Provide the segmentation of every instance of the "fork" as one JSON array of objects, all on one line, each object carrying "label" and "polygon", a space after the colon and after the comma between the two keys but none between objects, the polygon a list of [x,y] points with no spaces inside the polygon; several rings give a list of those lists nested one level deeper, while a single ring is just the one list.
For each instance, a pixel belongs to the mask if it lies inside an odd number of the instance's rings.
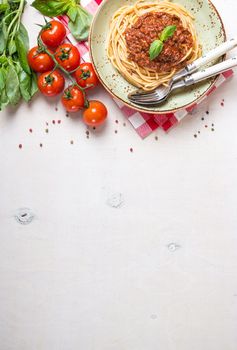
[{"label": "fork", "polygon": [[172,91],[178,89],[192,85],[217,75],[226,71],[236,66],[237,66],[237,56],[236,56],[206,69],[192,74],[185,77],[183,80],[175,82],[171,87],[168,94],[161,99],[161,97],[154,92],[155,93],[151,96],[153,97],[146,96],[142,101],[138,100],[135,103],[134,100],[131,100],[132,102],[137,104],[137,105],[148,106],[155,106],[160,103],[165,101],[169,95]]},{"label": "fork", "polygon": [[[172,91],[178,88],[191,85],[215,75],[219,74],[224,71],[228,70],[229,68],[226,69],[227,65],[220,66],[216,65],[206,69],[202,72],[207,72],[207,76],[202,74],[202,78],[200,81],[200,76],[190,75],[192,73],[196,72],[199,68],[216,59],[231,50],[237,46],[237,38],[234,38],[227,41],[222,44],[196,60],[177,73],[169,82],[168,86],[163,86],[159,87],[153,91],[147,92],[143,90],[137,90],[133,92],[128,95],[129,100],[135,104],[141,105],[150,103],[154,104],[158,104],[165,101],[168,97],[171,92]],[[216,66],[221,69],[218,72],[215,68],[213,71],[209,70],[209,69]],[[230,63],[234,64],[235,60]],[[233,67],[231,64],[231,68]]]}]

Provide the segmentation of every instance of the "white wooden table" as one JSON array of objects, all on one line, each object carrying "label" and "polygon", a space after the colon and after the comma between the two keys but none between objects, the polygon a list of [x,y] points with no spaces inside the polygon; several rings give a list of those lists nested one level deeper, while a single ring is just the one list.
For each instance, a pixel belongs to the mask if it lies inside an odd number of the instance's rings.
[{"label": "white wooden table", "polygon": [[[0,115],[0,350],[236,350],[237,344],[237,249],[237,185],[237,81],[235,77],[216,92],[200,110],[167,135],[160,131],[142,141],[101,87],[94,96],[104,101],[109,109],[109,120],[104,130],[87,135],[85,127],[80,120],[68,119],[59,103],[55,111],[56,102],[49,103],[39,95],[29,106],[22,104],[16,112],[6,111]],[[222,15],[229,36],[236,34],[237,1],[233,0],[216,0],[215,4]],[[33,25],[41,20],[37,12],[28,6],[23,20],[30,31],[33,46],[38,28]]]}]

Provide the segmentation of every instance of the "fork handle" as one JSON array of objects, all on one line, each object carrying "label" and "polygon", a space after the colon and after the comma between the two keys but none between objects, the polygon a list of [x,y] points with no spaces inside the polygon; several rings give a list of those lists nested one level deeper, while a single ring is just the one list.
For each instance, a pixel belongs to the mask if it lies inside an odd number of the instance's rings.
[{"label": "fork handle", "polygon": [[189,72],[190,73],[194,72],[200,68],[200,67],[205,65],[213,60],[214,60],[220,57],[237,46],[237,38],[232,38],[214,49],[208,52],[208,53],[194,61],[194,62],[188,65],[187,66],[186,68]]},{"label": "fork handle", "polygon": [[209,78],[215,76],[228,70],[236,66],[237,66],[237,56],[232,58],[215,65],[198,72],[192,74],[188,76],[184,79],[184,82],[186,86],[192,85]]}]

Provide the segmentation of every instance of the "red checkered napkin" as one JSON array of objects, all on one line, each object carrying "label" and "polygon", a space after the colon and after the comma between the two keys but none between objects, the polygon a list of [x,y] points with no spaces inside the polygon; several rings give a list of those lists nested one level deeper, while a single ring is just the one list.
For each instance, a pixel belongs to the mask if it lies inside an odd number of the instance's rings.
[{"label": "red checkered napkin", "polygon": [[[178,111],[174,113],[162,114],[151,114],[139,112],[125,105],[121,101],[114,99],[115,102],[140,136],[144,138],[149,135],[158,128],[161,127],[163,130],[168,131],[177,124],[196,108],[201,103],[213,92],[220,86],[229,78],[233,75],[233,71],[230,70],[220,75],[216,82],[215,86],[201,99],[196,103],[189,107]],[[78,43],[74,38],[70,32],[67,25],[68,23],[68,18],[65,16],[61,16],[57,18],[66,26],[67,30],[67,39],[76,46],[79,50],[83,61],[90,61],[88,42]],[[94,14],[97,10],[99,5],[103,0],[82,0],[81,3],[90,13]]]}]

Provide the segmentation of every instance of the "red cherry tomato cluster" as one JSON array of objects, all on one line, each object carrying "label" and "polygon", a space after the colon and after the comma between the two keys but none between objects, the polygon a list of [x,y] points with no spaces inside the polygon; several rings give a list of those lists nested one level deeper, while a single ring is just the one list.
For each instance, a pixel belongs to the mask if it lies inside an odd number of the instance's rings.
[{"label": "red cherry tomato cluster", "polygon": [[[38,87],[41,93],[47,97],[56,96],[62,93],[61,101],[67,112],[75,113],[84,109],[83,116],[83,121],[90,126],[97,126],[103,124],[107,117],[107,110],[104,104],[99,101],[87,101],[86,91],[91,89],[98,85],[99,81],[91,63],[84,63],[80,64],[80,54],[76,46],[68,43],[63,43],[66,37],[66,30],[63,24],[58,21],[52,20],[44,25],[41,30],[38,37],[38,46],[33,47],[28,53],[28,61],[31,68],[36,72],[41,73],[38,77]],[[65,80],[64,75],[72,81],[65,89]]]}]

